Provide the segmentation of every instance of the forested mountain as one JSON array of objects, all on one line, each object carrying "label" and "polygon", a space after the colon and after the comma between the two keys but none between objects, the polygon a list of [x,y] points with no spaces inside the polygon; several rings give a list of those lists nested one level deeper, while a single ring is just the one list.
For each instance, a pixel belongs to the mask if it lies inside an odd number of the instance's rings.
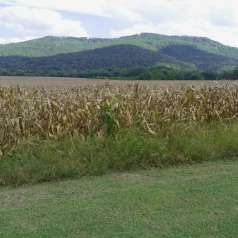
[{"label": "forested mountain", "polygon": [[161,49],[160,53],[171,57],[177,60],[190,63],[195,65],[198,70],[205,71],[220,71],[226,69],[230,69],[234,67],[238,66],[238,60],[230,57],[214,54],[198,49],[195,47],[188,45],[171,45]]},{"label": "forested mountain", "polygon": [[53,76],[104,76],[119,76],[123,74],[127,74],[129,71],[159,66],[163,66],[185,70],[195,70],[212,72],[221,71],[221,69],[234,68],[238,65],[238,60],[227,57],[209,53],[198,49],[192,46],[178,45],[172,45],[164,48],[159,51],[154,51],[131,45],[118,45],[108,47],[74,53],[60,54],[54,56],[42,57],[9,56],[4,56],[0,57],[0,75],[30,75]]},{"label": "forested mountain", "polygon": [[24,56],[36,57],[43,56],[50,56],[63,53],[70,53],[106,47],[116,45],[133,45],[141,47],[155,51],[159,50],[170,45],[190,45],[207,52],[230,57],[238,59],[238,48],[226,46],[210,39],[201,37],[177,36],[169,36],[157,34],[147,33],[142,34],[129,36],[125,37],[110,39],[93,38],[91,39],[86,38],[64,37],[54,37],[50,36],[42,38],[19,43],[14,43],[10,44],[0,45],[0,56],[11,56],[15,55]]},{"label": "forested mountain", "polygon": [[73,75],[75,76],[97,70],[102,71],[104,70],[142,68],[148,67],[155,64],[163,57],[156,52],[141,48],[136,46],[126,45],[120,45],[116,46],[113,46],[75,53],[62,54],[46,57],[38,57],[34,58],[18,56],[10,56],[0,57],[0,72],[4,73],[4,71],[13,74],[45,75],[60,75],[69,76]]},{"label": "forested mountain", "polygon": [[191,37],[168,36],[153,34],[142,34],[114,39],[100,39],[47,37],[40,39],[14,44],[0,45],[0,75],[29,75],[50,76],[99,77],[103,76],[108,77],[116,77],[132,75],[143,75],[144,71],[152,68],[149,75],[158,75],[158,69],[172,69],[184,71],[195,71],[213,73],[221,72],[234,69],[238,67],[238,49],[226,46],[206,38]]}]

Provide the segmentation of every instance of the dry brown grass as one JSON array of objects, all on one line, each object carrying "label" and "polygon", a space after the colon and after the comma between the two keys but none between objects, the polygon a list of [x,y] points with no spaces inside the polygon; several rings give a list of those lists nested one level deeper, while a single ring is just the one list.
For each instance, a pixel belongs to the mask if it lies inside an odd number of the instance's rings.
[{"label": "dry brown grass", "polygon": [[174,89],[163,89],[159,86],[148,86],[136,84],[120,84],[120,82],[113,84],[102,82],[98,84],[84,85],[73,88],[64,87],[47,89],[36,88],[4,87],[0,88],[0,150],[2,155],[11,149],[20,142],[29,138],[52,139],[59,139],[64,137],[77,135],[83,138],[92,135],[102,136],[107,133],[111,134],[120,128],[129,128],[133,126],[137,126],[143,128],[153,134],[157,132],[159,128],[177,122],[201,122],[224,121],[235,120],[238,116],[238,86],[232,86],[194,87],[189,87]]},{"label": "dry brown grass", "polygon": [[198,87],[205,86],[213,87],[217,86],[227,85],[231,86],[232,85],[238,85],[238,81],[222,81],[224,80],[218,81],[181,81],[177,80],[173,81],[158,81],[160,80],[154,81],[142,81],[110,80],[93,79],[71,78],[63,78],[41,77],[14,77],[12,76],[8,77],[4,76],[0,76],[0,87],[16,87],[16,86],[28,88],[69,88],[87,86],[102,86],[106,84],[104,83],[109,83],[115,86],[120,86],[126,84],[138,84],[149,87],[164,88],[173,87],[171,88],[176,88],[192,86]]}]

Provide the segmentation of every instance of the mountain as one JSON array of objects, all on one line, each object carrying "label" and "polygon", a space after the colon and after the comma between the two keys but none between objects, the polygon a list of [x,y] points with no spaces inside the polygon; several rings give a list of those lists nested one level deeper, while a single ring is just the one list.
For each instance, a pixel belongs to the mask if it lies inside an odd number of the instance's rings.
[{"label": "mountain", "polygon": [[65,53],[70,53],[77,52],[94,49],[117,45],[132,45],[155,51],[159,50],[170,45],[186,45],[193,46],[197,48],[206,52],[238,59],[238,48],[230,47],[204,37],[176,36],[171,36],[149,33],[144,33],[135,35],[118,38],[107,39],[95,38],[90,39],[86,38],[64,37],[55,37],[49,36],[42,38],[23,42],[0,45],[0,56],[15,56],[13,55],[33,57],[50,56]]},{"label": "mountain", "polygon": [[56,76],[121,76],[137,72],[141,72],[147,68],[159,68],[164,67],[179,70],[209,72],[221,72],[225,70],[232,70],[238,66],[238,49],[223,45],[219,43],[206,38],[180,36],[167,36],[148,33],[137,35],[112,39],[95,39],[64,37],[48,37],[14,44],[0,45],[0,75],[31,75]]},{"label": "mountain", "polygon": [[164,48],[159,51],[154,51],[131,45],[118,45],[108,47],[74,53],[60,54],[54,56],[36,57],[14,56],[4,56],[0,57],[0,74],[9,75],[30,75],[53,76],[83,76],[88,75],[111,76],[119,76],[123,73],[133,70],[142,69],[159,66],[164,66],[188,70],[191,69],[197,69],[201,71],[218,71],[222,68],[234,66],[238,65],[238,60],[205,52],[194,47],[181,45],[172,45]]},{"label": "mountain", "polygon": [[144,69],[152,66],[171,65],[177,68],[194,68],[188,63],[179,61],[172,57],[161,54],[158,52],[145,49],[137,46],[129,45],[117,45],[108,47],[74,53],[60,54],[52,56],[38,57],[14,56],[0,56],[0,74],[9,75],[32,75],[75,76],[85,75],[94,73],[102,75],[114,72],[115,73],[125,72],[132,70]]},{"label": "mountain", "polygon": [[117,45],[108,47],[91,50],[75,53],[61,54],[53,56],[43,57],[33,57],[33,58],[21,56],[8,56],[0,57],[0,72],[8,71],[14,74],[20,74],[22,73],[32,75],[49,75],[47,74],[69,75],[67,76],[73,75],[77,76],[83,73],[87,73],[96,70],[124,69],[141,68],[149,67],[159,61],[161,56],[156,52],[141,48],[136,46],[126,45]]},{"label": "mountain", "polygon": [[189,63],[189,62],[196,66],[197,69],[201,71],[220,71],[238,66],[238,61],[237,59],[225,56],[209,53],[192,46],[188,45],[171,45],[161,49],[160,53],[171,57],[175,59],[180,61]]}]

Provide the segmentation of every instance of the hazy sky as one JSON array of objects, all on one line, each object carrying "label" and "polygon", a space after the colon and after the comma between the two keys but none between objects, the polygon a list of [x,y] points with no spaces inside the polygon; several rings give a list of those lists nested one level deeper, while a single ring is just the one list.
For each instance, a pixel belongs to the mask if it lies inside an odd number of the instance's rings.
[{"label": "hazy sky", "polygon": [[0,42],[15,42],[40,37],[47,35],[86,37],[115,37],[134,34],[144,32],[149,32],[173,35],[186,35],[205,36],[229,45],[238,46],[238,14],[236,13],[238,8],[238,0],[0,0]]}]

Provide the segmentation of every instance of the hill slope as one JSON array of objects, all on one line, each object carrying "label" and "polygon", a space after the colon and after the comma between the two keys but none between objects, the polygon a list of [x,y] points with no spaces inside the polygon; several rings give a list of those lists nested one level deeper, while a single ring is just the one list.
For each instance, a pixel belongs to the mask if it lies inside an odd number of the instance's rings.
[{"label": "hill slope", "polygon": [[187,45],[194,46],[201,50],[211,53],[230,57],[238,59],[238,48],[231,47],[223,45],[215,41],[211,40],[207,38],[200,37],[178,36],[169,36],[156,34],[146,33],[141,34],[124,37],[111,39],[103,39],[99,38],[91,39],[84,38],[62,37],[52,37],[50,36],[34,40],[18,43],[8,44],[4,45],[0,45],[0,56],[11,56],[15,55],[24,56],[34,57],[45,56],[50,56],[59,54],[64,53],[71,53],[116,45],[132,45],[137,46],[156,51],[161,49],[170,45]]},{"label": "hill slope", "polygon": [[164,54],[177,60],[189,63],[189,62],[195,65],[198,70],[203,71],[219,71],[231,68],[238,66],[238,60],[233,58],[220,55],[213,54],[199,49],[195,47],[187,45],[171,45],[161,49],[160,53]]},{"label": "hill slope", "polygon": [[74,76],[79,76],[80,74],[90,72],[94,70],[126,69],[139,68],[144,68],[153,65],[161,59],[166,58],[161,56],[156,52],[152,51],[135,46],[127,45],[118,45],[109,47],[86,51],[76,53],[60,54],[55,56],[31,58],[20,56],[14,56],[0,57],[0,73],[6,71],[14,75],[20,74],[31,75],[51,75]]},{"label": "hill slope", "polygon": [[60,54],[54,56],[42,57],[9,56],[4,56],[0,57],[0,75],[28,75],[51,76],[102,76],[120,76],[129,70],[142,69],[155,66],[166,66],[185,69],[197,69],[201,71],[219,71],[226,68],[238,66],[238,60],[219,55],[213,54],[197,49],[196,47],[183,45],[172,45],[164,48],[159,51],[154,51],[131,45],[117,45],[108,47],[74,53]]}]

